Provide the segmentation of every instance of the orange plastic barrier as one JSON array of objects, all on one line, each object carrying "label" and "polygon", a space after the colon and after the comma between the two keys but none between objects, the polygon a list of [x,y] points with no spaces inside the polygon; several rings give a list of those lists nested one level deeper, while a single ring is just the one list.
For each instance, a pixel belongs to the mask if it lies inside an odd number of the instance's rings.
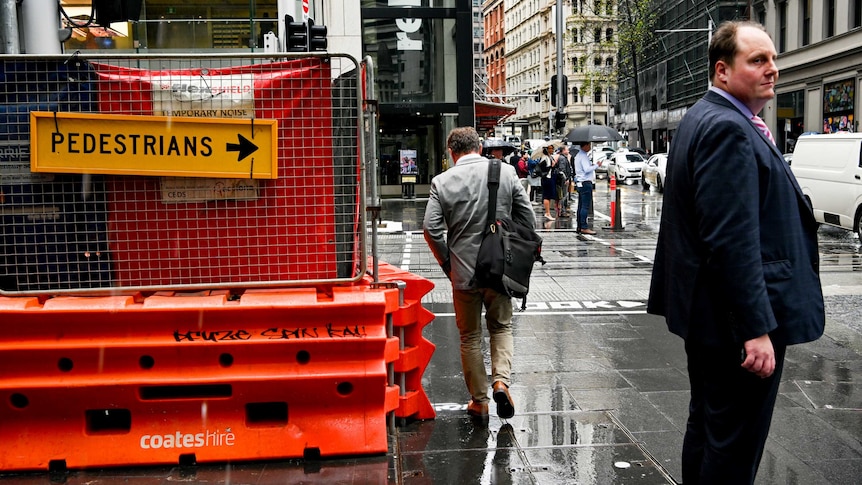
[{"label": "orange plastic barrier", "polygon": [[[31,297],[0,298],[0,368],[5,372],[0,384],[0,470],[15,470],[208,462],[386,453],[388,446],[385,414],[395,410],[420,417],[434,417],[419,381],[434,345],[415,343],[398,352],[399,340],[386,337],[385,321],[389,318],[401,325],[412,319],[416,328],[404,334],[412,339],[431,318],[412,297],[429,289],[430,282],[405,273],[392,273],[407,284],[407,304],[400,306],[398,289],[377,289],[367,286],[247,291],[239,297],[224,292],[98,297],[62,297],[44,300]],[[409,393],[399,396],[398,388],[387,385],[387,363],[406,370]]]},{"label": "orange plastic barrier", "polygon": [[436,413],[421,384],[421,380],[435,349],[435,345],[423,337],[423,328],[433,320],[434,315],[420,304],[422,297],[432,290],[434,285],[431,281],[398,268],[382,261],[379,265],[379,282],[403,281],[405,285],[403,306],[393,313],[393,325],[401,346],[394,368],[396,375],[395,383],[400,386],[399,404],[395,414],[398,418],[431,419],[436,418]]}]

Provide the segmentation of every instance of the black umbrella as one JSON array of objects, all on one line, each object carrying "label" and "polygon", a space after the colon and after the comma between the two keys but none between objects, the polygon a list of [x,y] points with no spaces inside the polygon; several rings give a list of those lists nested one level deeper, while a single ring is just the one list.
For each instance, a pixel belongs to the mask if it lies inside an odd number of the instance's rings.
[{"label": "black umbrella", "polygon": [[490,156],[490,150],[499,148],[503,150],[503,155],[504,157],[510,154],[515,151],[515,147],[510,143],[498,138],[492,138],[484,140],[483,145],[482,152],[483,156]]},{"label": "black umbrella", "polygon": [[592,125],[579,126],[570,130],[566,136],[567,141],[575,144],[589,142],[601,142],[622,140],[623,139],[616,130],[608,126],[591,124]]}]

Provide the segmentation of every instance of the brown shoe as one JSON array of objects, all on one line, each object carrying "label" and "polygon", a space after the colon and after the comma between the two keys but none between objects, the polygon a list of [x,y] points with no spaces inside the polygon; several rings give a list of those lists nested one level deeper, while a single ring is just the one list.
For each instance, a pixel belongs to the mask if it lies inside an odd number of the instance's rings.
[{"label": "brown shoe", "polygon": [[489,412],[489,407],[488,403],[479,403],[471,399],[467,406],[467,414],[474,417],[484,418],[488,416]]},{"label": "brown shoe", "polygon": [[515,411],[513,402],[507,386],[501,381],[496,381],[493,386],[493,398],[497,405],[497,413],[500,418],[507,419],[513,417]]},{"label": "brown shoe", "polygon": [[581,229],[577,231],[579,232],[577,233],[591,235],[595,235],[596,233],[596,231],[589,229]]}]

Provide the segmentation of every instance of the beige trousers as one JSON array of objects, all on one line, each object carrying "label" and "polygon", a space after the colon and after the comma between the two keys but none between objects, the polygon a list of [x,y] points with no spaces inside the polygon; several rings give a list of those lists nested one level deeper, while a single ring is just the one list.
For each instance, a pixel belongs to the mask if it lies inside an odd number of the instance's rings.
[{"label": "beige trousers", "polygon": [[490,339],[491,371],[492,382],[501,381],[508,386],[510,382],[513,347],[512,317],[513,309],[511,298],[490,289],[477,289],[475,290],[453,290],[453,300],[457,324],[460,334],[460,349],[463,373],[466,385],[473,400],[477,402],[489,402],[488,391],[489,385],[481,348],[483,334],[481,324],[481,313],[484,306],[486,313],[485,317]]}]

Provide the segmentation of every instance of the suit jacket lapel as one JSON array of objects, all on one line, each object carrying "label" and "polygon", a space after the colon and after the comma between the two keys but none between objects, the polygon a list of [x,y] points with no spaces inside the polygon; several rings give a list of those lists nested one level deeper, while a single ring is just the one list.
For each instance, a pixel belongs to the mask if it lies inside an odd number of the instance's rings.
[{"label": "suit jacket lapel", "polygon": [[[780,165],[789,179],[799,199],[808,207],[808,204],[800,187],[788,164],[787,164],[777,146],[768,139],[752,122],[729,101],[722,96],[709,90],[703,99],[723,106],[731,110],[739,116],[741,124],[747,122],[763,141],[764,143],[768,144],[774,156],[773,158],[774,164]],[[810,210],[807,212],[813,222],[813,215]]]}]

